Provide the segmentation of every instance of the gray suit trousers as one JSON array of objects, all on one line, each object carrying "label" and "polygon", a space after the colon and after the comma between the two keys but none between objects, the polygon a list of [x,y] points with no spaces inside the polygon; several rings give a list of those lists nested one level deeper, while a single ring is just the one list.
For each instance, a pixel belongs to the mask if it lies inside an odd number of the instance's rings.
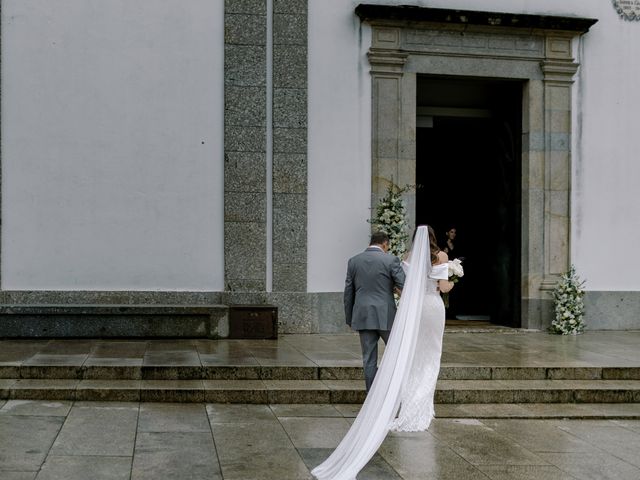
[{"label": "gray suit trousers", "polygon": [[359,330],[360,340],[363,356],[363,362],[366,390],[368,392],[369,392],[377,371],[378,349],[378,342],[379,338],[382,338],[385,344],[387,343],[390,332],[389,330]]}]

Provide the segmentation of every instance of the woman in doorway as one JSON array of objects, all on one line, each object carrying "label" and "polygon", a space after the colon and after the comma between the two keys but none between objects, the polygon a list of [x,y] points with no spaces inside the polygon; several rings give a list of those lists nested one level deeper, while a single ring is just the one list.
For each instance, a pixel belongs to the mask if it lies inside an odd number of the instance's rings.
[{"label": "woman in doorway", "polygon": [[311,472],[318,480],[355,480],[356,476],[376,452],[390,429],[396,431],[421,431],[427,429],[434,415],[433,401],[440,364],[445,315],[444,306],[439,292],[448,292],[454,285],[448,281],[447,255],[439,249],[433,229],[427,226],[419,226],[416,231],[410,255],[406,263],[407,275],[400,302],[382,361],[370,390],[361,409],[352,426],[331,456]]},{"label": "woman in doorway", "polygon": [[[446,230],[443,245],[443,250],[447,255],[450,260],[456,259],[464,260],[464,258],[461,254],[461,250],[457,238],[457,228],[452,225]],[[448,300],[446,307],[446,318],[455,319],[457,314],[459,312],[457,307],[459,303],[461,293],[460,288],[457,288],[455,293],[450,294]]]},{"label": "woman in doorway", "polygon": [[456,226],[452,226],[445,232],[445,236],[443,250],[447,255],[450,261],[456,258],[460,258],[459,249],[456,243],[457,231]]}]

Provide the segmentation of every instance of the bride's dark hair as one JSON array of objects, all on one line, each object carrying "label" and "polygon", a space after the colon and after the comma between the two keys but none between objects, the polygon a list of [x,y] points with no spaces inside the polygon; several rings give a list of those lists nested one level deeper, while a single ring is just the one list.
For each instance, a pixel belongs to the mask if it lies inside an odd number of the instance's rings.
[{"label": "bride's dark hair", "polygon": [[436,263],[438,259],[437,255],[441,250],[437,243],[436,235],[434,229],[429,225],[418,225],[414,230],[412,238],[412,244],[415,239],[418,227],[422,226],[426,226],[428,230],[430,247],[430,252],[431,260],[432,264]]}]

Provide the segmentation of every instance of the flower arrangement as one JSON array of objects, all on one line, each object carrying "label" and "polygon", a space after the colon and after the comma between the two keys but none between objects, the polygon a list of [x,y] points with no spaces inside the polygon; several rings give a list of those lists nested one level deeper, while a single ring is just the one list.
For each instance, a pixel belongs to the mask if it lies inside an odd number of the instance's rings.
[{"label": "flower arrangement", "polygon": [[[464,276],[464,270],[460,259],[457,258],[452,260],[448,261],[448,280],[455,284]],[[448,308],[449,306],[449,292],[441,294],[442,296],[445,307]]]},{"label": "flower arrangement", "polygon": [[[369,221],[374,226],[380,230],[385,232],[389,237],[389,252],[402,260],[407,249],[408,233],[408,223],[406,219],[406,205],[401,195],[412,188],[411,186],[399,187],[391,182],[386,194],[379,202],[376,208],[375,217]],[[398,292],[394,292],[394,299],[397,306],[399,304],[400,296]]]},{"label": "flower arrangement", "polygon": [[585,292],[584,287],[585,281],[581,281],[577,275],[573,264],[567,273],[563,274],[552,293],[555,305],[555,318],[552,322],[550,330],[553,333],[565,335],[582,333],[585,327],[583,319],[584,309],[583,297]]},{"label": "flower arrangement", "polygon": [[401,195],[412,188],[411,186],[399,187],[395,184],[391,183],[385,196],[379,202],[376,208],[375,217],[369,222],[380,230],[386,232],[389,237],[389,252],[397,257],[402,258],[407,249],[408,235],[408,225],[406,217],[406,205]]}]

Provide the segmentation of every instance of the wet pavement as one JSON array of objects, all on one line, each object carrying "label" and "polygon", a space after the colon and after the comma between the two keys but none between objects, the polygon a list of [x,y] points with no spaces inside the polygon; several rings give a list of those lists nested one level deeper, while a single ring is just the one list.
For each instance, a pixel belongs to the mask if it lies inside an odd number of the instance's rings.
[{"label": "wet pavement", "polygon": [[[0,407],[0,476],[3,480],[202,479],[291,480],[311,478],[309,471],[330,454],[346,432],[359,407],[352,405],[251,405],[41,401],[9,400]],[[636,480],[640,478],[640,420],[596,420],[436,419],[428,431],[419,433],[391,433],[358,479],[406,479],[495,479],[552,480],[581,479],[623,479]]]},{"label": "wet pavement", "polygon": [[[329,335],[313,334],[282,335],[278,340],[228,340],[182,339],[178,340],[112,339],[52,339],[0,340],[0,370],[18,367],[60,366],[92,367],[103,366],[135,367],[170,366],[192,367],[213,366],[275,366],[320,367],[333,366],[362,367],[358,334]],[[609,331],[590,332],[575,336],[558,336],[536,331],[509,329],[470,331],[463,328],[452,328],[445,332],[442,361],[443,366],[573,367],[640,367],[640,331]]]},{"label": "wet pavement", "polygon": [[[330,454],[348,429],[360,405],[337,403],[293,404],[256,404],[122,402],[91,402],[68,400],[35,400],[8,398],[0,400],[0,480],[204,479],[291,480],[311,478],[309,471]],[[503,480],[640,479],[640,419],[637,400],[630,402],[600,403],[550,403],[436,404],[437,418],[426,433],[391,433],[358,479],[490,479]],[[233,374],[280,375],[313,373],[319,377],[333,369],[346,375],[358,373],[361,362],[357,335],[286,335],[275,341],[237,340],[0,340],[0,371],[6,376],[1,382],[29,382],[23,376],[50,372],[57,379],[71,373],[82,379],[58,381],[81,382],[99,366],[105,375],[143,376],[157,366],[183,367],[176,375],[219,372],[206,367],[234,367]],[[640,332],[591,332],[575,337],[560,337],[538,332],[509,330],[475,333],[460,331],[445,333],[442,376],[461,379],[440,382],[465,382],[457,388],[469,390],[482,382],[532,384],[531,390],[545,390],[550,382],[563,382],[568,386],[592,380],[621,386],[637,384],[640,370]],[[594,415],[606,411],[608,419],[562,418]]]}]

